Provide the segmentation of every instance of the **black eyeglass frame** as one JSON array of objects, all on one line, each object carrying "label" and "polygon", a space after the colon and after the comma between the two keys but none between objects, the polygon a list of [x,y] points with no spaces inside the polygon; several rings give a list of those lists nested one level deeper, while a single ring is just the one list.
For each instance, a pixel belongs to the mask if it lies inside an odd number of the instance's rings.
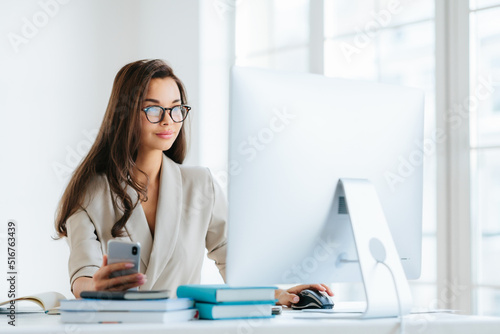
[{"label": "black eyeglass frame", "polygon": [[[192,108],[188,105],[178,105],[171,108],[165,108],[161,106],[157,105],[153,105],[142,109],[143,112],[145,113],[146,117],[150,123],[155,124],[162,122],[165,116],[165,112],[168,111],[169,117],[171,118],[173,122],[178,123],[182,123],[187,117],[189,113],[189,112]],[[147,109],[151,108],[153,107],[159,107],[162,111],[160,119],[156,122],[152,122],[149,118],[148,116]],[[187,111],[184,118],[180,121],[176,121],[173,119],[171,114],[173,109],[177,107],[183,107],[187,109]]]}]

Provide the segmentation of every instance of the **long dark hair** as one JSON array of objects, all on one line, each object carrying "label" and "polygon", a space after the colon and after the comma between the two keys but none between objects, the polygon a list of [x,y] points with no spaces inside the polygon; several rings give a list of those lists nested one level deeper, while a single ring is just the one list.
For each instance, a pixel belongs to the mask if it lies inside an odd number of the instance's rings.
[{"label": "long dark hair", "polygon": [[[113,237],[123,236],[123,229],[133,210],[140,200],[147,200],[147,184],[140,183],[134,170],[139,144],[141,128],[140,124],[140,110],[151,79],[158,78],[171,78],[176,82],[180,92],[182,105],[188,102],[183,84],[175,75],[171,67],[161,60],[141,60],[125,65],[116,75],[106,112],[96,140],[87,155],[74,172],[68,185],[60,201],[56,216],[55,227],[59,237],[67,236],[66,220],[80,208],[85,196],[85,188],[97,174],[104,174],[107,178],[111,191],[116,196],[112,196],[114,205],[123,211],[123,215],[114,224],[111,232]],[[187,149],[186,133],[183,126],[171,148],[163,153],[177,163],[181,164],[185,157]],[[126,189],[127,185],[136,190],[140,198],[134,204]]]}]

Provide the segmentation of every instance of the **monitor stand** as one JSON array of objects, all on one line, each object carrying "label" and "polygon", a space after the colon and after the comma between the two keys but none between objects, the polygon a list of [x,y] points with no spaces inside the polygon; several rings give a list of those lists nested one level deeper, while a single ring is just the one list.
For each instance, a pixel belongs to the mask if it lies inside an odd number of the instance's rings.
[{"label": "monitor stand", "polygon": [[339,259],[340,262],[359,262],[360,269],[366,297],[366,310],[359,316],[364,318],[395,317],[401,315],[409,314],[412,306],[412,298],[409,286],[380,202],[374,186],[371,182],[365,179],[346,179],[339,179],[334,202],[339,203],[339,198],[344,196],[353,233],[358,258],[354,260],[346,259]]}]

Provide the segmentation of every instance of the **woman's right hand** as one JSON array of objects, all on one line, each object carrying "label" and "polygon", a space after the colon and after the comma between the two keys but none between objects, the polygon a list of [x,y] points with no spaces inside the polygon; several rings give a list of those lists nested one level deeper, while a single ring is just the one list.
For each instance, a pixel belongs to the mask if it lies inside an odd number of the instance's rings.
[{"label": "woman's right hand", "polygon": [[111,278],[110,276],[112,272],[122,270],[133,268],[133,264],[125,262],[111,264],[107,265],[107,255],[103,255],[103,262],[101,268],[92,276],[92,284],[95,291],[122,291],[143,285],[147,279],[145,275],[141,273],[136,273],[124,276],[120,276]]}]

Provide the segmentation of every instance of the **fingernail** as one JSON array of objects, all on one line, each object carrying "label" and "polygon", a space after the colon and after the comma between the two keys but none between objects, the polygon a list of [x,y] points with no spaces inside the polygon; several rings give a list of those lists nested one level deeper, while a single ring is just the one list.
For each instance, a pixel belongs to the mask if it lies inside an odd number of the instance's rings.
[{"label": "fingernail", "polygon": [[298,302],[299,301],[299,297],[294,297],[293,300],[293,302]]},{"label": "fingernail", "polygon": [[126,263],[125,266],[126,268],[130,268],[134,267],[134,264],[132,263]]}]

